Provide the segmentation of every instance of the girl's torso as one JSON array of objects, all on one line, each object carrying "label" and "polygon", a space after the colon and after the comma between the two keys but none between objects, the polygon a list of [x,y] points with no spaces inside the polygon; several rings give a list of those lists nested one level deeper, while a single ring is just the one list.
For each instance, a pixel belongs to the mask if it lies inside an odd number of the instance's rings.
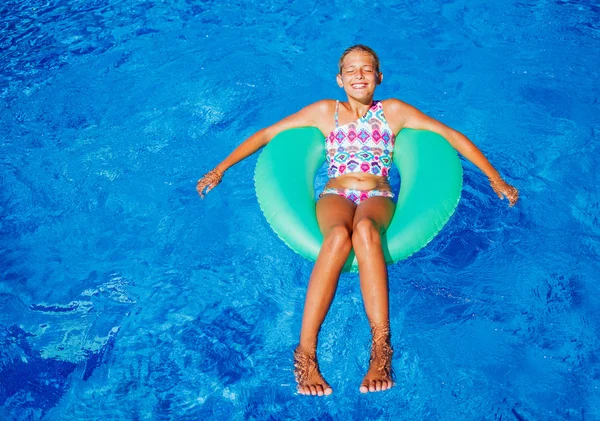
[{"label": "girl's torso", "polygon": [[392,163],[395,136],[383,113],[383,104],[379,101],[373,101],[367,112],[363,117],[345,124],[340,125],[338,120],[340,104],[336,101],[335,105],[334,120],[335,126],[325,140],[329,180],[326,187],[331,188],[356,189],[363,190],[390,190],[388,176]]}]

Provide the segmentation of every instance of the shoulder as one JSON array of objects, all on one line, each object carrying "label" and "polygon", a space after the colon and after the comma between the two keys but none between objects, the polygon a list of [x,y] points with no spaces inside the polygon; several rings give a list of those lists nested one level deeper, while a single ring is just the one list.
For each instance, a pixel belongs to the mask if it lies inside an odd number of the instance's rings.
[{"label": "shoulder", "polygon": [[385,118],[395,134],[399,133],[406,125],[410,115],[412,115],[416,109],[410,105],[396,98],[389,99],[383,100],[381,102]]},{"label": "shoulder", "polygon": [[394,114],[400,113],[404,113],[410,111],[415,108],[408,104],[407,103],[395,98],[391,98],[384,100],[380,101],[386,113],[388,112]]},{"label": "shoulder", "polygon": [[335,108],[336,101],[331,99],[325,99],[313,103],[307,106],[306,109],[310,109],[312,111],[324,114],[334,110]]},{"label": "shoulder", "polygon": [[329,99],[325,99],[313,103],[307,106],[301,111],[311,118],[311,119],[316,124],[313,124],[323,130],[327,130],[328,122],[333,119],[333,116],[335,112],[336,102],[337,101]]},{"label": "shoulder", "polygon": [[382,101],[386,118],[396,120],[403,126],[408,125],[409,120],[419,120],[427,117],[419,109],[405,102],[398,99],[393,98]]},{"label": "shoulder", "polygon": [[397,99],[391,99],[383,101],[386,118],[396,133],[405,128],[432,131],[446,137],[448,136],[448,130],[453,130],[440,122],[422,112],[414,106]]},{"label": "shoulder", "polygon": [[327,120],[332,118],[335,107],[335,100],[321,100],[306,106],[295,113],[288,116],[265,129],[267,133],[267,137],[270,139],[285,130],[300,127],[318,127],[324,134],[327,129]]},{"label": "shoulder", "polygon": [[310,104],[306,106],[297,112],[296,115],[302,115],[310,118],[315,121],[319,121],[324,118],[334,114],[336,101],[335,100],[325,99]]}]

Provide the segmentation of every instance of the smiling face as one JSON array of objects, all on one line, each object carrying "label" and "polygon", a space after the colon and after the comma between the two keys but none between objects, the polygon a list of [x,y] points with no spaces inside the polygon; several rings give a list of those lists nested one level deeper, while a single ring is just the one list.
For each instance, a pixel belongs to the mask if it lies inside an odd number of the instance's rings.
[{"label": "smiling face", "polygon": [[351,52],[344,56],[340,66],[342,72],[337,75],[337,79],[338,85],[344,89],[348,96],[357,100],[367,100],[373,96],[376,86],[382,81],[382,74],[378,72],[376,60],[370,53],[358,50]]}]

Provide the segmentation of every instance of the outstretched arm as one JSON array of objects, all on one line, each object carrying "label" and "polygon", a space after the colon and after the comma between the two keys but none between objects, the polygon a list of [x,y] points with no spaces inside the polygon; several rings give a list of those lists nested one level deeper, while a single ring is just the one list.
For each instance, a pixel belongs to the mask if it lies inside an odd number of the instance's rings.
[{"label": "outstretched arm", "polygon": [[480,169],[489,178],[491,186],[500,199],[508,198],[511,207],[518,201],[518,190],[504,181],[500,174],[477,147],[474,143],[461,133],[428,116],[410,105],[396,99],[392,99],[385,102],[386,110],[386,116],[393,130],[397,133],[403,128],[407,128],[427,130],[437,133],[444,137],[456,150]]},{"label": "outstretched arm", "polygon": [[212,170],[207,173],[198,181],[197,188],[198,193],[202,197],[220,183],[224,173],[229,168],[252,154],[265,145],[278,134],[285,130],[293,128],[310,126],[315,127],[321,127],[323,116],[327,115],[327,111],[330,106],[329,101],[320,101],[310,105],[270,126],[260,130],[252,135],[244,141],[228,156]]}]

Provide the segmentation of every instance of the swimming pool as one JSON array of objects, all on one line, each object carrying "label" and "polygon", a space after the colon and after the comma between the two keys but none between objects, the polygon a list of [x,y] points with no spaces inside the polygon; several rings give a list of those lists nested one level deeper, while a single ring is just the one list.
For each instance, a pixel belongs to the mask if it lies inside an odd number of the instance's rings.
[{"label": "swimming pool", "polygon": [[[600,8],[591,1],[486,2],[482,1],[350,2],[59,0],[51,2],[7,0],[0,8],[0,101],[0,420],[256,419],[523,420],[600,419],[599,308],[600,209],[598,163],[600,124],[597,54],[600,41]],[[267,225],[255,199],[252,178],[256,155],[231,169],[220,186],[201,201],[195,194],[195,182],[246,136],[317,99],[342,97],[333,79],[342,49],[359,41],[379,52],[385,77],[377,97],[399,97],[469,136],[522,194],[515,209],[498,200],[480,172],[466,161],[463,196],[455,214],[437,238],[414,257],[389,267],[396,387],[389,392],[364,396],[357,391],[368,362],[369,333],[356,275],[344,274],[319,340],[320,365],[335,394],[326,398],[296,396],[290,355],[297,341],[307,280],[313,266],[285,247]]]}]

